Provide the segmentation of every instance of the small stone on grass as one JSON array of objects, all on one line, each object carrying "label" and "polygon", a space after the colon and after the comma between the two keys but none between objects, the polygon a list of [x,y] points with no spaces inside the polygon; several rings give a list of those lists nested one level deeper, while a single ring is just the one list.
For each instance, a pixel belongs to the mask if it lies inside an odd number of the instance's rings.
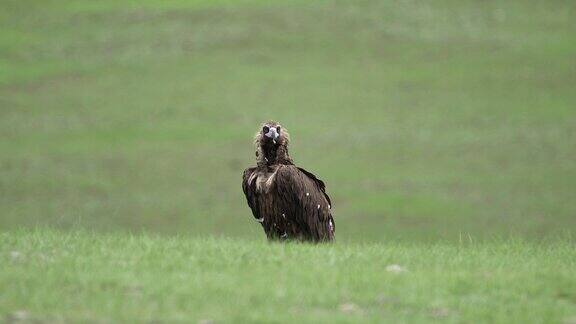
[{"label": "small stone on grass", "polygon": [[356,304],[352,303],[344,303],[340,305],[340,311],[342,311],[344,313],[353,313],[359,310],[359,308]]},{"label": "small stone on grass", "polygon": [[396,264],[393,264],[386,267],[386,271],[394,273],[399,273],[406,272],[407,270],[401,266]]}]

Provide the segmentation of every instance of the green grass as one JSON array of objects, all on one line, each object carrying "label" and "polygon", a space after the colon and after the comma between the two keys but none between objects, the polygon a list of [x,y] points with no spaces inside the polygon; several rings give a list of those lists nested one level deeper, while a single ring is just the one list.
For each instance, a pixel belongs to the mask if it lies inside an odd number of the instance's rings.
[{"label": "green grass", "polygon": [[252,137],[261,121],[276,118],[292,132],[294,161],[325,179],[332,197],[340,241],[458,241],[462,235],[481,240],[514,234],[532,241],[576,230],[574,190],[576,183],[576,60],[576,7],[572,1],[356,1],[99,1],[63,1],[5,0],[0,13],[0,229],[50,225],[64,229],[85,228],[101,231],[144,230],[167,234],[220,235],[243,238],[263,236],[251,217],[239,187],[243,169],[254,163]]},{"label": "green grass", "polygon": [[[465,240],[459,243],[411,244],[407,243],[381,244],[342,244],[328,245],[282,244],[222,238],[161,237],[148,234],[96,234],[84,231],[66,233],[58,231],[36,230],[0,233],[0,320],[23,319],[29,321],[52,322],[189,322],[211,320],[217,323],[236,322],[380,322],[529,323],[572,323],[576,318],[576,252],[574,241],[568,238],[537,244],[522,240],[476,243]],[[399,265],[403,272],[390,271],[390,265]]]},{"label": "green grass", "polygon": [[[576,90],[576,6],[574,1],[496,0],[381,1],[377,0],[266,1],[262,0],[124,0],[2,0],[0,14],[0,322],[167,322],[211,320],[217,322],[366,322],[576,323],[576,251],[573,238],[576,233]],[[240,189],[241,171],[254,163],[252,137],[261,121],[278,119],[293,134],[291,153],[297,164],[315,173],[327,183],[337,224],[336,245],[269,244],[251,215]],[[386,268],[396,264],[406,271],[395,273]]]}]

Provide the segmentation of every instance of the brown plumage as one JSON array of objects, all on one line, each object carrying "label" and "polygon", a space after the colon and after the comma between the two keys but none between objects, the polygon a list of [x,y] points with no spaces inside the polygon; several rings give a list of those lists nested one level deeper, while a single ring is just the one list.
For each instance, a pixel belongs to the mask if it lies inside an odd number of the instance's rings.
[{"label": "brown plumage", "polygon": [[242,185],[245,196],[255,218],[262,226],[269,239],[310,241],[317,242],[333,240],[335,227],[331,211],[331,201],[325,190],[325,184],[311,173],[301,168],[295,166],[288,153],[289,133],[279,124],[271,121],[263,124],[255,137],[256,155],[257,166],[249,168],[244,171]]}]

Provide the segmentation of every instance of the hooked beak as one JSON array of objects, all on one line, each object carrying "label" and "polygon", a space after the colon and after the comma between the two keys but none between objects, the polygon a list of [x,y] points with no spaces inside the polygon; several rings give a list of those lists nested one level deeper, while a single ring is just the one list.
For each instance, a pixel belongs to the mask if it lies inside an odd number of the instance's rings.
[{"label": "hooked beak", "polygon": [[280,136],[281,135],[277,132],[276,128],[272,127],[271,127],[268,132],[269,133],[263,134],[267,137],[272,139],[274,143],[275,145],[277,140]]}]

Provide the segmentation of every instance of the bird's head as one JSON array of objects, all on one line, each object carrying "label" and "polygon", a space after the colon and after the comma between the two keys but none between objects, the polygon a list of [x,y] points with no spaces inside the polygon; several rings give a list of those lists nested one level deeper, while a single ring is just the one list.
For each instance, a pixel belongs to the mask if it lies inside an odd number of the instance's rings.
[{"label": "bird's head", "polygon": [[279,146],[283,145],[287,146],[289,141],[289,136],[287,131],[278,123],[273,121],[269,121],[262,124],[259,130],[256,135],[256,139],[258,143],[262,146]]},{"label": "bird's head", "polygon": [[269,121],[262,124],[255,137],[256,155],[259,164],[261,162],[270,165],[274,163],[283,163],[284,160],[289,161],[288,151],[287,151],[290,139],[289,134],[285,128],[275,121]]}]

